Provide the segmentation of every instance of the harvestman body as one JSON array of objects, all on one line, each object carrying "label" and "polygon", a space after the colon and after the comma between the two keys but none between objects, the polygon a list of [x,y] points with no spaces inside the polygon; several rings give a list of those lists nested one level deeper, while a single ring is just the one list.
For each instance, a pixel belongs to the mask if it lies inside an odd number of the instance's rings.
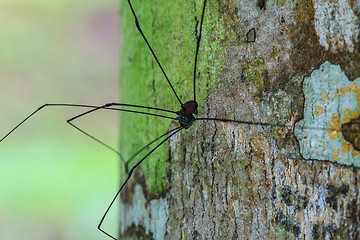
[{"label": "harvestman body", "polygon": [[[130,0],[128,0],[128,3],[135,20],[135,24],[138,30],[148,47],[161,70],[168,83],[179,103],[181,107],[180,111],[172,111],[164,109],[152,107],[119,103],[110,103],[100,106],[76,104],[45,104],[33,112],[17,125],[0,140],[1,142],[26,121],[39,111],[46,107],[51,107],[55,106],[60,107],[72,107],[89,108],[91,109],[66,121],[72,126],[81,132],[118,154],[124,163],[127,177],[110,204],[102,217],[98,226],[98,229],[111,238],[116,240],[117,239],[105,231],[101,227],[103,222],[113,204],[127,183],[137,166],[138,166],[153,152],[167,140],[174,135],[184,129],[190,128],[195,121],[202,120],[207,120],[257,125],[275,127],[283,127],[283,124],[277,124],[261,122],[253,122],[216,118],[198,118],[198,104],[196,100],[196,70],[198,54],[200,43],[204,16],[207,0],[204,0],[203,5],[201,19],[199,29],[199,34],[197,38],[196,50],[194,63],[193,86],[193,100],[182,103],[154,52],[144,34],[141,28]],[[119,152],[81,129],[71,122],[76,119],[100,109],[104,109],[116,111],[121,111],[134,113],[154,116],[178,121],[180,126],[165,133],[152,141],[137,151],[129,160],[125,161]],[[152,144],[163,138],[165,138],[152,149],[139,161],[129,170],[129,163],[141,152],[146,149]],[[145,112],[142,110],[147,110],[173,114],[174,117],[170,117],[162,114]],[[319,128],[309,127],[300,127],[304,129],[315,129],[319,130]],[[255,29],[253,29],[254,33],[255,35]]]}]

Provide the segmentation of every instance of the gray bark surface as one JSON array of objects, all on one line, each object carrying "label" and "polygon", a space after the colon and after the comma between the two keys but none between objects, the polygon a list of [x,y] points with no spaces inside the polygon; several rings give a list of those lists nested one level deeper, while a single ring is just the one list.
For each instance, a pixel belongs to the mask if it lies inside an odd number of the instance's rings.
[{"label": "gray bark surface", "polygon": [[[122,204],[121,213],[127,217],[121,220],[121,231],[126,236],[160,239],[360,239],[359,155],[349,142],[343,139],[339,130],[344,122],[359,117],[356,112],[360,103],[360,93],[357,89],[360,65],[358,29],[352,28],[349,42],[346,33],[341,31],[343,26],[358,26],[359,16],[359,6],[353,1],[282,1],[208,1],[207,17],[219,15],[218,24],[223,24],[224,33],[204,31],[203,44],[215,34],[230,34],[219,43],[224,51],[223,68],[215,80],[215,86],[207,89],[209,93],[200,108],[201,117],[211,117],[280,124],[288,124],[283,127],[269,127],[214,121],[198,121],[192,127],[169,139],[166,161],[167,188],[157,196],[149,193],[144,176],[140,168],[129,186],[131,192],[129,202]],[[327,98],[323,97],[323,105],[315,109],[326,109],[322,112],[306,111],[309,99],[314,102],[318,94],[305,91],[304,80],[321,78],[329,87]],[[313,127],[326,128],[313,135],[302,135],[301,140],[295,132],[297,122],[304,120],[306,125],[312,122],[308,119],[316,115],[328,114],[334,121],[324,125],[309,125]],[[341,88],[356,99],[342,110],[340,102],[334,113],[326,107],[341,96]],[[325,147],[337,149],[334,155],[321,155],[314,145],[301,141],[309,138]],[[247,33],[253,27],[256,31],[256,42],[246,42]],[[325,76],[342,76],[333,80],[338,84],[333,96],[329,80]],[[329,126],[336,128],[335,137],[325,130]],[[331,36],[331,26],[336,26],[339,35]],[[334,4],[339,4],[347,11],[351,11],[353,15],[341,11]],[[349,110],[349,118],[341,117]],[[179,123],[173,122],[171,128],[177,127]],[[339,143],[331,143],[335,138]],[[212,73],[203,73],[206,77]],[[344,77],[347,82],[341,82]]]}]

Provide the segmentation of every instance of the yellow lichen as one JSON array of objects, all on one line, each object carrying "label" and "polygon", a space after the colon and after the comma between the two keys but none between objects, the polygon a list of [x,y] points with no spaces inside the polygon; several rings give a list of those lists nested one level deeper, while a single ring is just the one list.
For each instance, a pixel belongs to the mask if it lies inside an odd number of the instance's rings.
[{"label": "yellow lichen", "polygon": [[332,115],[332,120],[331,121],[333,125],[340,126],[341,124],[340,118],[339,114],[335,113]]},{"label": "yellow lichen", "polygon": [[349,108],[345,108],[343,111],[343,115],[344,117],[342,121],[342,122],[346,123],[344,122],[350,122],[351,120],[351,112]]},{"label": "yellow lichen", "polygon": [[342,141],[342,146],[341,153],[345,153],[344,154],[348,153],[353,150],[353,148],[352,144],[346,141]]},{"label": "yellow lichen", "polygon": [[351,119],[354,119],[359,117],[360,116],[360,112],[356,110],[357,111],[351,111]]},{"label": "yellow lichen", "polygon": [[354,82],[351,87],[351,89],[355,94],[359,94],[360,93],[360,89],[358,84],[355,82]]},{"label": "yellow lichen", "polygon": [[322,106],[318,105],[317,105],[314,110],[314,114],[317,116],[321,116],[324,112],[324,110]]},{"label": "yellow lichen", "polygon": [[360,152],[356,150],[353,151],[353,156],[356,157],[360,155]]},{"label": "yellow lichen", "polygon": [[340,87],[338,90],[339,95],[340,97],[344,97],[344,88]]},{"label": "yellow lichen", "polygon": [[[359,117],[360,115],[359,111],[351,111],[350,108],[347,108],[343,109],[343,119],[340,118],[339,114],[335,113],[331,116],[331,124],[327,126],[327,129],[329,137],[334,140],[338,139],[342,133],[342,124],[347,123],[351,121],[351,119],[355,119]],[[359,152],[355,150],[354,149],[353,145],[347,141],[343,140],[342,143],[342,147],[339,151],[339,152],[336,152],[336,156],[334,155],[335,153],[333,148],[333,160],[338,159],[340,151],[340,154],[347,154],[352,151],[354,156],[359,156],[360,152]],[[314,111],[315,115],[319,115],[317,113],[317,106],[316,106]],[[356,85],[354,89],[357,89]]]},{"label": "yellow lichen", "polygon": [[334,162],[337,162],[339,153],[337,152],[335,148],[332,148],[333,157],[332,157]]},{"label": "yellow lichen", "polygon": [[341,131],[341,123],[339,114],[335,113],[332,116],[331,124],[327,127],[329,137],[334,140],[338,138],[339,138]]},{"label": "yellow lichen", "polygon": [[353,82],[352,86],[351,84],[351,88],[352,92],[356,95],[357,102],[357,106],[360,108],[360,89],[359,85],[355,82]]},{"label": "yellow lichen", "polygon": [[[359,111],[352,111],[348,108],[345,108],[343,111],[343,119],[341,122],[341,124],[347,123],[351,121],[353,119],[355,119],[359,117]],[[340,151],[340,153],[344,154],[348,154],[349,152],[353,151],[353,155],[354,157],[359,156],[360,152],[356,151],[353,146],[352,143],[349,142],[344,140],[343,142],[342,140],[342,148]],[[336,122],[338,121],[336,116],[334,116],[334,122]],[[340,134],[340,131],[339,132]]]},{"label": "yellow lichen", "polygon": [[329,94],[325,93],[323,94],[322,94],[321,98],[325,103],[328,99],[328,95]]},{"label": "yellow lichen", "polygon": [[347,85],[345,88],[345,92],[348,93],[352,92],[351,91],[351,86]]}]

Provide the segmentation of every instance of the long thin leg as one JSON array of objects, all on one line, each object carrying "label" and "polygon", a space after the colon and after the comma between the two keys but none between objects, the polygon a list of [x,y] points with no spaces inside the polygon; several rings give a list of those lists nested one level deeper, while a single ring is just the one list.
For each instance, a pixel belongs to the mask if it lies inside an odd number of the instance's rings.
[{"label": "long thin leg", "polygon": [[171,83],[168,77],[158,59],[152,48],[149,43],[144,34],[141,28],[138,20],[134,10],[130,1],[131,0],[128,0],[129,5],[132,13],[135,19],[135,23],[138,30],[142,36],[152,54],[157,63],[166,79],[170,86],[177,99],[181,105],[181,106],[183,105],[181,101]]},{"label": "long thin leg", "polygon": [[153,152],[159,147],[167,140],[175,134],[182,130],[182,127],[178,127],[178,128],[172,130],[163,135],[161,136],[163,136],[171,132],[173,132],[156,146],[131,168],[126,179],[118,191],[108,207],[100,221],[98,227],[98,229],[106,235],[115,240],[117,240],[117,239],[105,231],[101,229],[101,226],[105,218],[116,199],[119,195],[122,190],[127,183],[131,176],[134,170]]},{"label": "long thin leg", "polygon": [[207,0],[204,0],[203,8],[201,18],[200,27],[199,36],[197,37],[197,41],[195,57],[194,66],[193,84],[194,101],[196,101],[196,78],[197,64],[198,54],[200,43],[202,31],[203,22]]},{"label": "long thin leg", "polygon": [[155,142],[157,141],[166,135],[172,132],[177,130],[178,129],[180,128],[176,128],[174,129],[169,131],[155,139],[144,146],[140,149],[134,154],[125,162],[125,167],[127,175],[128,173],[128,166],[133,159],[144,150],[154,143]]},{"label": "long thin leg", "polygon": [[126,170],[128,166],[129,161],[125,163],[125,161],[120,152],[119,152],[104,142],[83,130],[71,122],[74,121],[74,120],[101,109],[114,110],[136,113],[137,113],[154,116],[172,119],[172,120],[176,120],[176,118],[174,118],[162,115],[143,112],[124,109],[111,108],[113,107],[111,106],[122,106],[140,108],[144,108],[154,110],[163,111],[173,113],[177,114],[176,113],[176,112],[168,110],[163,109],[144,106],[128,104],[116,103],[108,103],[90,110],[75,116],[67,120],[68,123],[77,130],[89,137],[100,144],[111,150],[119,155],[121,160],[124,162]]},{"label": "long thin leg", "polygon": [[122,106],[127,107],[142,108],[147,109],[167,112],[177,114],[175,111],[165,110],[167,109],[156,108],[138,105],[127,104],[115,103],[109,103],[99,107],[99,106],[80,104],[70,104],[60,103],[57,103],[53,104],[45,104],[41,106],[30,114],[19,123],[12,129],[3,137],[0,139],[0,143],[1,142],[5,139],[28,120],[38,112],[46,107],[72,107],[87,108],[91,108],[91,110],[76,116],[67,121],[71,121],[82,116],[99,109],[104,109],[120,111],[130,112],[142,114],[149,115],[176,120],[176,118],[170,117],[164,115],[148,113],[139,111],[136,111],[124,109],[113,108],[110,106]]},{"label": "long thin leg", "polygon": [[238,120],[225,119],[219,118],[197,118],[194,120],[201,120],[199,121],[207,120],[214,121],[231,122],[239,123],[244,124],[252,125],[269,126],[275,127],[280,126],[285,126],[282,124],[277,124],[262,122],[254,122]]},{"label": "long thin leg", "polygon": [[30,118],[34,115],[41,110],[46,107],[53,106],[58,106],[71,107],[75,107],[92,108],[97,108],[98,106],[89,105],[75,104],[63,104],[59,103],[61,104],[45,104],[40,107],[30,114],[24,119],[19,123],[12,129],[3,137],[0,139],[0,143],[1,142],[6,138],[19,127]]},{"label": "long thin leg", "polygon": [[166,135],[167,134],[172,133],[170,132],[174,131],[178,129],[174,129],[160,136],[143,147],[139,150],[130,158],[126,161],[125,160],[120,152],[119,152],[104,142],[95,137],[87,132],[83,130],[68,120],[68,123],[77,130],[89,137],[95,141],[109,149],[119,155],[120,159],[121,159],[125,166],[125,171],[127,175],[128,173],[128,166],[131,161],[141,152],[155,142]]},{"label": "long thin leg", "polygon": [[[70,122],[74,120],[90,113],[96,111],[100,109],[107,109],[121,111],[135,113],[141,114],[148,115],[176,120],[176,118],[158,114],[149,113],[147,112],[137,111],[125,109],[112,108],[111,106],[130,106],[129,104],[113,103],[108,103],[101,106],[97,106],[96,108],[92,109],[81,114],[77,115],[67,121]],[[137,105],[131,105],[131,107],[142,108],[165,111],[177,114],[177,113],[172,111],[156,108],[149,107]]]},{"label": "long thin leg", "polygon": [[[273,127],[282,127],[289,126],[286,124],[281,124],[262,122],[254,122],[238,120],[234,120],[218,118],[196,118],[195,120],[205,121],[207,120],[214,121],[231,122],[244,124],[251,125],[255,125]],[[331,130],[332,131],[340,131],[342,130],[333,129],[323,128],[308,126],[297,126],[295,127],[299,129],[310,130],[327,131]]]},{"label": "long thin leg", "polygon": [[104,142],[100,140],[92,135],[83,130],[71,122],[68,121],[69,124],[77,130],[89,137],[98,143],[104,146],[110,150],[116,153],[120,158],[123,163],[126,164],[126,162],[124,158],[120,152],[115,149]]},{"label": "long thin leg", "polygon": [[152,107],[139,105],[129,104],[120,103],[116,103],[112,102],[114,103],[109,103],[106,105],[117,106],[124,106],[129,107],[142,108],[146,109],[155,110],[166,112],[177,114],[177,112],[175,111],[173,111],[165,109]]}]

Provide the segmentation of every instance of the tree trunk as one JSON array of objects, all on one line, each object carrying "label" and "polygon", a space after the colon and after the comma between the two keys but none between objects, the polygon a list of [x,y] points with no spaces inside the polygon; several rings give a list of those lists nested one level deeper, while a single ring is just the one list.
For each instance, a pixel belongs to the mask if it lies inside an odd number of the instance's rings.
[{"label": "tree trunk", "polygon": [[[359,8],[354,1],[273,1],[207,0],[199,57],[196,87],[200,117],[222,118],[275,124],[271,126],[214,121],[196,121],[193,126],[173,136],[142,163],[135,173],[122,197],[120,231],[122,236],[161,239],[360,239],[360,208],[359,181],[360,153],[354,149],[359,133],[353,130],[350,137],[343,136],[350,132],[342,131],[344,125],[360,117],[360,81]],[[134,9],[139,18],[139,23],[183,102],[193,100],[192,79],[196,41],[199,31],[203,0],[166,1],[160,0],[145,1],[133,0]],[[180,106],[137,30],[125,0],[122,5],[123,44],[122,61],[122,102],[164,108],[179,112]],[[180,125],[175,121],[123,113],[122,118],[121,147],[125,157],[129,157],[141,147],[166,131]]]}]

